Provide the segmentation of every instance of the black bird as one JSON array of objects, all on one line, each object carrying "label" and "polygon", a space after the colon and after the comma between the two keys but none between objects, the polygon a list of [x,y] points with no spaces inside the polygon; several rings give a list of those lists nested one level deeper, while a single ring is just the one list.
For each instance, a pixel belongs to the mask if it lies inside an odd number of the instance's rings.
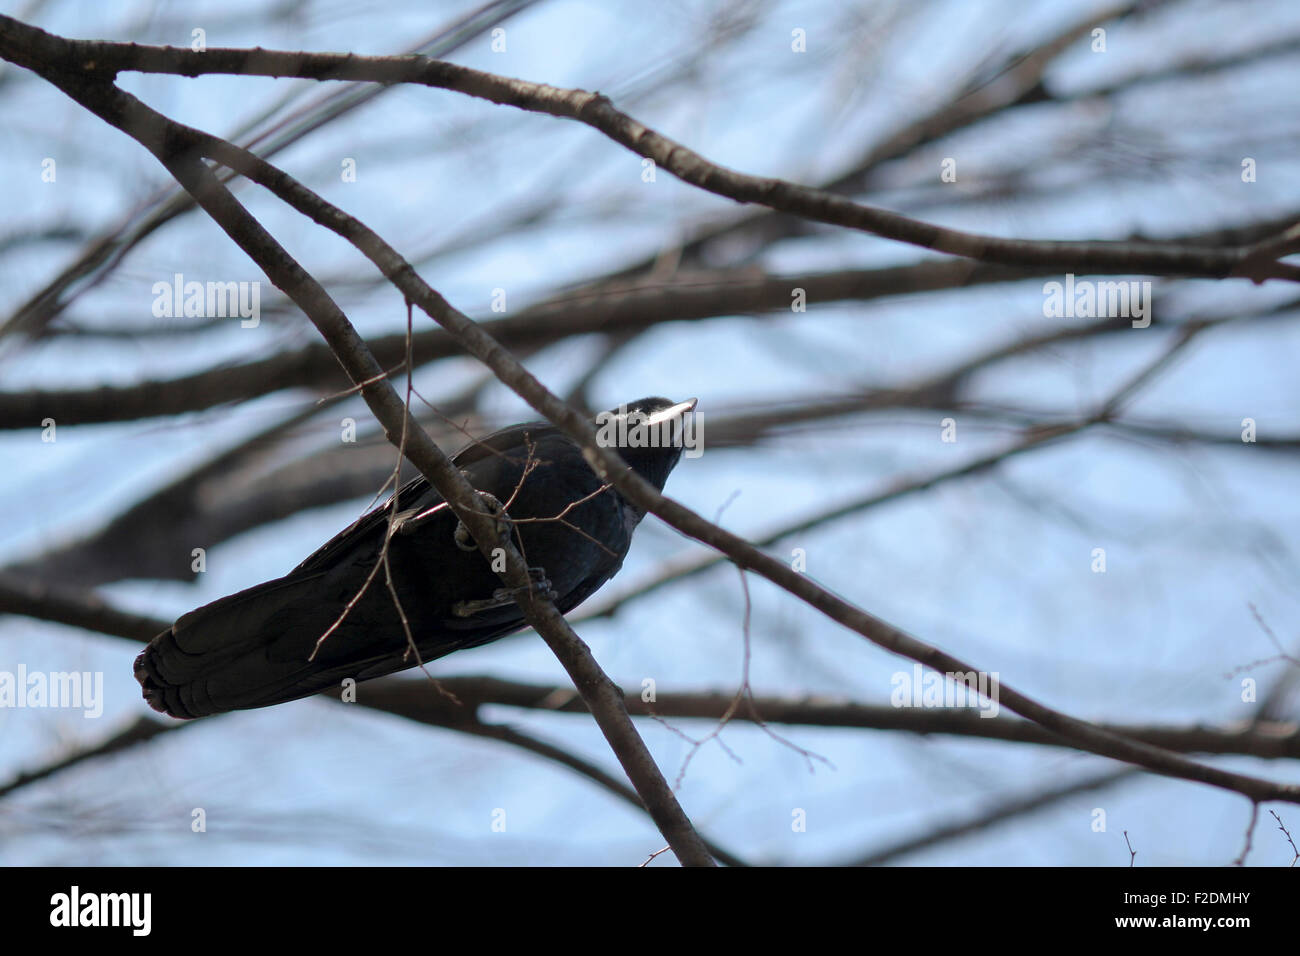
[{"label": "black bird", "polygon": [[[368,680],[495,640],[525,626],[518,605],[436,490],[421,476],[332,539],[288,574],[190,611],[153,639],[135,661],[135,675],[153,709],[186,719],[286,702],[339,686],[344,679]],[[548,422],[531,422],[501,430],[460,450],[452,459],[491,506],[504,505],[503,521],[527,562],[537,586],[549,592],[562,613],[579,605],[619,570],[643,511],[601,481],[587,464],[578,445]],[[645,398],[596,418],[602,444],[614,446],[636,472],[660,490],[683,452],[684,420],[696,400],[675,404],[664,398]],[[415,657],[381,566],[375,574],[394,508],[397,514],[388,552],[394,588],[419,653]]]}]

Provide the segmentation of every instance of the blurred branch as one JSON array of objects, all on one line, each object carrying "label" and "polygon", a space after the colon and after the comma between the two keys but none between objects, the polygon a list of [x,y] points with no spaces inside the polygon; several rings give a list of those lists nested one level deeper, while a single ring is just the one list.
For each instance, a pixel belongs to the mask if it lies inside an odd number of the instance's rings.
[{"label": "blurred branch", "polygon": [[[958,261],[928,261],[908,266],[774,277],[749,270],[680,277],[671,281],[627,281],[603,283],[592,288],[558,295],[511,316],[481,323],[503,345],[517,350],[551,344],[580,334],[640,331],[664,322],[695,320],[750,313],[769,313],[790,310],[794,289],[803,289],[809,304],[850,301],[1008,281],[1037,273]],[[126,386],[105,386],[54,391],[32,390],[0,393],[0,429],[33,428],[50,416],[60,424],[84,424],[172,415],[245,400],[292,387],[334,390],[349,385],[333,354],[325,345],[315,344],[295,350],[164,380],[152,380]],[[436,328],[415,334],[411,343],[415,366],[465,353],[449,333]],[[380,365],[392,367],[403,361],[407,347],[404,333],[374,337],[368,344]]]},{"label": "blurred branch", "polygon": [[23,787],[46,779],[62,771],[100,757],[115,754],[150,740],[159,735],[191,725],[191,723],[167,723],[147,717],[138,717],[135,721],[103,742],[76,750],[33,771],[20,773],[8,783],[0,784],[0,800]]},{"label": "blurred branch", "polygon": [[1134,767],[1126,767],[1081,781],[1048,788],[1037,792],[1010,798],[983,813],[963,821],[945,824],[927,825],[924,831],[916,836],[903,839],[839,864],[860,867],[882,865],[903,856],[946,842],[986,830],[1008,820],[1015,819],[1038,810],[1049,808],[1077,795],[1111,787],[1118,783],[1135,778],[1138,774]]},{"label": "blurred branch", "polygon": [[45,583],[22,575],[0,572],[0,614],[15,614],[59,623],[137,642],[148,642],[171,623],[118,609],[93,592]]}]

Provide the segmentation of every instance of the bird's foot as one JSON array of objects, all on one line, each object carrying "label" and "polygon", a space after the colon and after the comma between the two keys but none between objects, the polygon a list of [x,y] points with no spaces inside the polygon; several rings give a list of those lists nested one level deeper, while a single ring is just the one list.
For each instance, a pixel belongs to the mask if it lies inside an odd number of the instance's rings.
[{"label": "bird's foot", "polygon": [[[478,495],[488,507],[489,512],[497,518],[498,532],[501,536],[508,536],[512,531],[513,526],[503,504],[493,494],[479,490]],[[454,534],[454,539],[457,547],[464,551],[477,551],[478,547],[468,529],[463,522],[458,521]]]},{"label": "bird's foot", "polygon": [[538,597],[554,601],[560,597],[545,575],[545,568],[529,567],[530,584],[522,588],[497,588],[491,598],[459,601],[452,605],[452,614],[457,617],[468,617],[480,612],[514,604],[518,596],[522,594],[531,593]]}]

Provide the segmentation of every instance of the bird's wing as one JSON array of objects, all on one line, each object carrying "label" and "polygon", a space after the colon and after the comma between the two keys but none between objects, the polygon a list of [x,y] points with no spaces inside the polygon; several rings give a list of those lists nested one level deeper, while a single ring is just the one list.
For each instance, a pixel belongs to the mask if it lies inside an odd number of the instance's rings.
[{"label": "bird's wing", "polygon": [[[396,499],[399,519],[412,519],[444,503],[443,497],[420,475],[410,481],[385,503],[367,513],[324,544],[294,569],[294,573],[327,569],[354,551],[360,543],[374,535],[376,549],[384,533],[380,529],[388,524],[390,510]],[[453,455],[453,463],[473,480],[477,465],[499,455],[522,457],[529,441],[537,442],[557,432],[554,426],[544,422],[532,422],[509,427],[472,442]]]},{"label": "bird's wing", "polygon": [[296,567],[292,573],[319,571],[327,570],[347,555],[351,555],[360,543],[373,536],[376,550],[383,539],[384,530],[389,520],[389,513],[396,499],[399,510],[397,518],[412,517],[442,502],[442,498],[423,477],[416,477],[402,487],[397,494],[378,507],[365,514],[325,543]]}]

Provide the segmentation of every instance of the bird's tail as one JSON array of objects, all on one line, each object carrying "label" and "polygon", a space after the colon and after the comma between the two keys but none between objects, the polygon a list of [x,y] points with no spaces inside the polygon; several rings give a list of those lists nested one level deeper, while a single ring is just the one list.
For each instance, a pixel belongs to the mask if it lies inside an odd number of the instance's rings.
[{"label": "bird's tail", "polygon": [[294,573],[220,599],[187,613],[153,639],[135,661],[135,675],[151,708],[175,717],[189,719],[237,709],[266,706],[306,696],[333,685],[347,675],[359,678],[366,662],[340,663],[330,651],[332,641],[345,636],[336,632],[317,650],[318,641],[338,618],[343,608],[319,595],[321,573],[302,574]]}]

